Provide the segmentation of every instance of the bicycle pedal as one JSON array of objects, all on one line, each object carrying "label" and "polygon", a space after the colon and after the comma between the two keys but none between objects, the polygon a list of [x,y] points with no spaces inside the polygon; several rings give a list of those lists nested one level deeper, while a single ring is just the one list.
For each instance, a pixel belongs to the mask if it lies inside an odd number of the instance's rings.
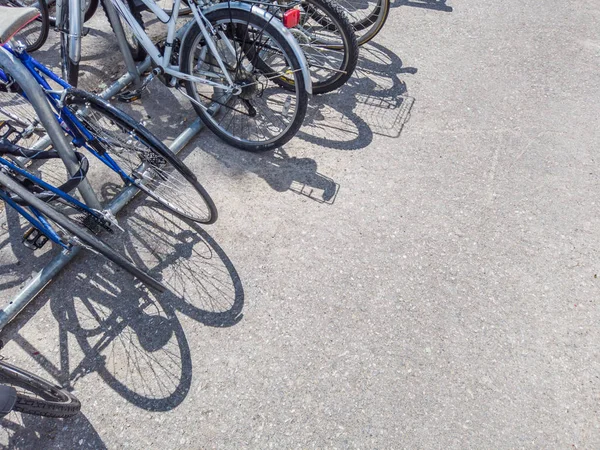
[{"label": "bicycle pedal", "polygon": [[132,91],[126,91],[121,93],[117,95],[117,100],[124,103],[130,103],[140,99],[142,96],[142,91],[140,90],[134,90]]},{"label": "bicycle pedal", "polygon": [[40,249],[48,242],[49,238],[41,232],[41,231],[34,227],[30,227],[23,235],[22,243],[28,248],[35,250]]}]

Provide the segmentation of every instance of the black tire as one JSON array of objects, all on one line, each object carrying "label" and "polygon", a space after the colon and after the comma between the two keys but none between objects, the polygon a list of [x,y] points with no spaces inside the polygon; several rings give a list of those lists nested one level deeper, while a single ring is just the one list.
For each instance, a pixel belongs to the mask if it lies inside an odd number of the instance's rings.
[{"label": "black tire", "polygon": [[[352,75],[357,65],[359,54],[359,46],[352,27],[343,8],[330,0],[304,0],[300,5],[306,13],[297,28],[289,30],[294,34],[303,50],[311,70],[313,94],[321,94],[333,91],[345,84]],[[320,37],[310,29],[315,26],[322,28],[327,35]]]},{"label": "black tire", "polygon": [[88,0],[87,3],[87,8],[85,8],[84,13],[84,22],[86,22],[90,20],[94,15],[97,9],[99,4],[99,0]]},{"label": "black tire", "polygon": [[14,194],[20,197],[21,201],[33,207],[68,233],[77,238],[84,244],[105,257],[128,272],[148,286],[159,292],[163,292],[168,289],[161,283],[134,265],[126,258],[118,253],[107,244],[101,241],[87,230],[77,224],[52,206],[39,199],[25,188],[15,179],[7,176],[6,181],[0,181],[0,186],[4,184],[4,189],[10,194]]},{"label": "black tire", "polygon": [[[121,22],[128,46],[134,61],[143,61],[147,55],[147,53],[135,36],[129,26],[123,21]],[[145,29],[143,20],[140,11],[135,6],[134,0],[127,0],[126,4],[137,22],[143,29]],[[104,3],[102,2],[103,9],[111,27],[114,31],[113,25],[108,17]]]},{"label": "black tire", "polygon": [[[145,174],[151,170],[155,176],[152,180],[144,179],[145,184],[135,184],[138,188],[182,218],[205,224],[215,223],[218,215],[214,202],[189,168],[166,146],[140,123],[93,94],[78,90],[70,90],[65,103],[75,114],[86,107],[85,114],[77,116],[96,140],[87,142],[100,153],[107,152],[132,178],[141,180],[136,171],[141,164],[145,164],[148,169]],[[181,192],[176,190],[181,185]]]},{"label": "black tire", "polygon": [[34,7],[38,9],[40,13],[40,17],[26,26],[17,33],[15,38],[22,41],[26,46],[27,52],[32,52],[37,50],[43,46],[47,39],[50,25],[48,7],[46,0],[0,0],[0,6],[19,7]]},{"label": "black tire", "polygon": [[385,24],[389,15],[391,4],[391,0],[377,0],[365,11],[358,13],[356,9],[356,0],[341,0],[339,3],[341,7],[345,9],[352,25],[356,33],[357,40],[359,45],[363,45],[373,39],[381,30]]},{"label": "black tire", "polygon": [[57,418],[65,418],[77,415],[81,408],[81,405],[78,399],[66,390],[43,379],[29,372],[0,360],[0,384],[9,385],[17,389],[17,397],[13,410],[23,413],[41,416]]},{"label": "black tire", "polygon": [[[192,101],[193,107],[207,127],[228,144],[247,151],[256,152],[271,150],[281,146],[287,142],[295,135],[302,124],[306,113],[308,97],[300,62],[293,52],[288,42],[289,36],[280,32],[275,26],[258,15],[244,10],[230,8],[207,12],[206,17],[216,29],[225,31],[236,50],[244,61],[235,61],[236,66],[232,67],[230,62],[226,61],[229,73],[236,84],[248,86],[250,93],[244,89],[239,95],[230,95],[227,99],[222,91],[216,91],[211,94],[200,94],[196,88],[209,89],[206,84],[197,84],[188,80],[185,84],[188,95],[199,102],[208,100],[204,108]],[[273,89],[280,89],[284,93],[289,91],[272,81],[279,76],[277,71],[266,72],[260,68],[256,57],[267,48],[271,55],[283,57],[281,63],[286,70],[279,73],[285,77],[292,77],[296,95],[292,101],[290,93],[285,97],[278,97],[274,100]],[[196,64],[196,48],[208,48],[197,24],[193,24],[182,44],[181,57],[181,71],[191,75]],[[242,134],[245,130],[252,134],[248,139],[235,134],[236,125],[233,124],[233,132],[224,129],[226,124],[225,119],[230,113],[229,126],[238,113],[247,124],[243,123],[237,128]],[[249,101],[254,101],[257,107],[261,102],[270,114],[262,125],[257,124],[257,110]],[[256,41],[239,38],[239,31],[243,28],[244,37],[249,33],[254,33],[261,38],[260,51],[253,50]],[[203,64],[214,70],[220,70],[211,55],[206,55]],[[273,133],[274,122],[271,118],[275,118],[285,126],[281,132]],[[207,110],[208,105],[221,105],[221,110],[215,113]],[[240,70],[242,63],[252,67],[253,72],[249,73],[246,69]],[[288,121],[289,112],[293,105],[293,117]],[[271,112],[270,106],[281,110]],[[268,48],[262,39],[269,40]],[[225,80],[222,72],[218,80]],[[228,57],[233,60],[233,54]]]}]

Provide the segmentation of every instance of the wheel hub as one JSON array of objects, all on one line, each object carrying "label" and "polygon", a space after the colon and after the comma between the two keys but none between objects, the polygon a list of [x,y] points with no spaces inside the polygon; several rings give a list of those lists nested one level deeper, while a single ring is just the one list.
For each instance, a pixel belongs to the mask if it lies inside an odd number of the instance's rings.
[{"label": "wheel hub", "polygon": [[236,94],[241,98],[245,100],[251,100],[257,96],[259,92],[259,84],[256,77],[252,75],[248,75],[250,76],[245,76],[235,82],[239,90]]}]

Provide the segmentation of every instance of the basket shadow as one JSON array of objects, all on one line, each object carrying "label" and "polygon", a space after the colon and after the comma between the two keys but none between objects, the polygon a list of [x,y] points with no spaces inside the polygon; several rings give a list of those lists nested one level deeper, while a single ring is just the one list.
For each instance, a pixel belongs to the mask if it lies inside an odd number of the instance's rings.
[{"label": "basket shadow", "polygon": [[357,67],[352,78],[336,92],[313,97],[304,125],[297,135],[301,139],[314,144],[329,148],[345,150],[358,150],[366,147],[372,142],[374,135],[382,135],[390,137],[398,137],[410,114],[414,99],[407,95],[406,84],[398,77],[402,73],[415,74],[417,69],[403,66],[402,60],[393,52],[381,45],[374,43],[362,47]]}]

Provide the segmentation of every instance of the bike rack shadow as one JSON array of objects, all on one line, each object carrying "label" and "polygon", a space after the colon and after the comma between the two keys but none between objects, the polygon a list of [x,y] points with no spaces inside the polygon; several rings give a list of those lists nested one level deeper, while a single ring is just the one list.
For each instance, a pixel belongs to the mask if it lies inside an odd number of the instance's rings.
[{"label": "bike rack shadow", "polygon": [[[190,388],[192,376],[192,361],[189,345],[176,313],[180,313],[207,326],[228,327],[235,325],[243,318],[244,292],[240,278],[233,264],[212,237],[198,226],[176,218],[152,200],[138,198],[128,205],[119,223],[126,233],[119,233],[117,245],[137,264],[159,278],[171,290],[162,294],[155,294],[144,287],[126,272],[97,258],[77,258],[72,267],[74,283],[69,284],[68,297],[64,296],[65,286],[51,285],[40,299],[25,309],[18,318],[3,330],[3,339],[12,341],[66,388],[73,388],[78,380],[92,373],[99,375],[105,383],[127,401],[140,408],[151,411],[165,411],[173,409],[185,399]],[[58,325],[58,363],[22,335],[19,328],[49,301],[51,311]],[[105,185],[103,190],[118,191],[118,185]],[[73,337],[80,351],[70,353]]]},{"label": "bike rack shadow", "polygon": [[238,178],[252,172],[261,178],[274,190],[278,192],[285,192],[289,191],[319,203],[330,205],[334,203],[340,188],[339,184],[329,177],[319,172],[317,162],[311,158],[299,158],[291,156],[282,148],[270,152],[260,153],[250,153],[226,146],[212,145],[208,142],[204,142],[203,151],[211,155],[221,163],[231,178]]},{"label": "bike rack shadow", "polygon": [[296,136],[313,144],[329,148],[344,150],[358,150],[366,147],[372,142],[374,135],[382,135],[390,137],[398,137],[410,114],[414,99],[407,95],[406,84],[397,76],[404,73],[415,74],[417,69],[410,67],[404,67],[402,61],[396,54],[379,44],[373,43],[361,47],[359,60],[353,77],[336,92],[319,96],[314,96],[311,100],[304,125]]},{"label": "bike rack shadow", "polygon": [[40,251],[34,251],[24,246],[21,242],[21,238],[30,226],[29,223],[21,220],[21,216],[11,208],[5,206],[3,202],[1,207],[6,211],[0,211],[0,254],[6,252],[11,254],[2,257],[2,264],[0,264],[0,270],[2,274],[0,278],[0,292],[22,285],[31,274],[40,270],[50,261],[52,252],[47,251],[47,249]]},{"label": "bike rack shadow", "polygon": [[106,449],[106,446],[92,425],[83,414],[67,419],[57,419],[12,413],[0,420],[0,448],[12,449],[19,448],[39,449],[52,447],[63,448],[72,448],[85,443],[87,447],[100,450]]},{"label": "bike rack shadow", "polygon": [[420,8],[433,10],[447,12],[452,12],[453,8],[447,5],[445,0],[395,0],[391,6],[392,8],[402,6],[407,6]]}]

